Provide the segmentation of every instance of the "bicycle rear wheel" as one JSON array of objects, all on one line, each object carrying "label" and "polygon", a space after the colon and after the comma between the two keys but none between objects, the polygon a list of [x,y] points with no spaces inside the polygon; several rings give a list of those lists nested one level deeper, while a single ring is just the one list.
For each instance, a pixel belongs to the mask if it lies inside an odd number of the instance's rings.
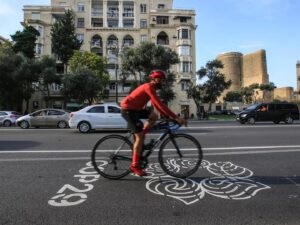
[{"label": "bicycle rear wheel", "polygon": [[100,139],[95,145],[93,149],[91,158],[93,166],[98,173],[102,176],[109,179],[119,179],[127,175],[131,172],[129,168],[131,163],[132,157],[132,149],[133,145],[126,137],[119,135],[109,135]]},{"label": "bicycle rear wheel", "polygon": [[180,178],[185,178],[195,173],[198,169],[201,163],[203,155],[201,146],[199,142],[192,136],[185,134],[172,134],[162,143],[159,152],[159,162],[162,168],[168,175]]}]

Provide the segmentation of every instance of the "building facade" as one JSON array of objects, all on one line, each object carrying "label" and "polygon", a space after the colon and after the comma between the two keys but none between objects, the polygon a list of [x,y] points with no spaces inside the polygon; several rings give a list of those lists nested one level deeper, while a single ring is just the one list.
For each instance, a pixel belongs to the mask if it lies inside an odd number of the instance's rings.
[{"label": "building facade", "polygon": [[[173,0],[51,0],[51,6],[38,6],[24,5],[24,21],[38,30],[41,34],[37,41],[36,50],[37,56],[44,55],[51,55],[51,25],[64,14],[67,9],[72,10],[74,14],[76,31],[77,37],[84,42],[80,50],[93,52],[108,59],[111,82],[109,86],[109,99],[106,101],[121,101],[123,97],[127,95],[129,88],[127,84],[121,83],[118,79],[118,66],[122,63],[116,54],[126,47],[136,47],[142,42],[147,41],[170,48],[178,53],[180,59],[180,63],[169,68],[176,73],[176,81],[174,86],[174,90],[176,94],[176,99],[169,104],[170,108],[177,113],[181,113],[187,109],[190,115],[197,112],[192,99],[188,99],[186,93],[187,83],[196,81],[195,72],[196,74],[195,32],[196,28],[195,21],[195,10],[181,10],[173,9]],[[32,101],[38,101],[38,108],[42,108],[44,103],[36,95]],[[57,107],[62,106],[62,99],[58,99],[52,103]],[[58,87],[54,87],[53,94],[59,95]]]}]

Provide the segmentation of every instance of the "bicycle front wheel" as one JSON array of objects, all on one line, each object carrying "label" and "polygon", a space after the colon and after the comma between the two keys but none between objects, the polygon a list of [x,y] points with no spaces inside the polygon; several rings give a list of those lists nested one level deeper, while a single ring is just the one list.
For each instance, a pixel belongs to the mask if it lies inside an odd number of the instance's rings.
[{"label": "bicycle front wheel", "polygon": [[192,136],[185,134],[172,134],[162,143],[159,152],[159,162],[162,168],[168,175],[180,178],[185,178],[195,173],[198,169],[201,163],[203,155],[201,146],[199,142]]},{"label": "bicycle front wheel", "polygon": [[131,163],[132,157],[132,149],[133,145],[126,137],[119,135],[109,135],[100,139],[95,145],[93,149],[91,158],[93,166],[98,173],[102,176],[109,179],[119,179],[129,174],[130,170],[129,168]]}]

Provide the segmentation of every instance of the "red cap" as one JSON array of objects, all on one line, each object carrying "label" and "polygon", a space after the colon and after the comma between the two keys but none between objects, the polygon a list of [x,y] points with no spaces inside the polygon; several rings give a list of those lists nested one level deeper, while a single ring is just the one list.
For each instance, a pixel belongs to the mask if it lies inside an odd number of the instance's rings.
[{"label": "red cap", "polygon": [[156,78],[166,79],[166,73],[164,71],[160,70],[155,70],[154,72],[153,70],[149,77],[153,79]]}]

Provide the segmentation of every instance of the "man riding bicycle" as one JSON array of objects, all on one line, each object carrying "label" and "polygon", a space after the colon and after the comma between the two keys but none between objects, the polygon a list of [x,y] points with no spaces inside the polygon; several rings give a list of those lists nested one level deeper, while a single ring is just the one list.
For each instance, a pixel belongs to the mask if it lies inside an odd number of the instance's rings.
[{"label": "man riding bicycle", "polygon": [[[153,125],[158,118],[158,116],[153,110],[145,108],[148,101],[150,100],[155,109],[161,114],[174,120],[178,123],[182,125],[186,123],[186,121],[178,116],[174,113],[163,103],[161,101],[157,95],[155,90],[161,89],[165,83],[166,77],[166,72],[159,70],[154,70],[150,75],[151,81],[142,85],[137,88],[124,99],[121,103],[122,115],[127,122],[129,127],[135,135],[135,140],[133,148],[133,155],[131,164],[130,169],[134,174],[141,176],[145,176],[146,174],[144,170],[140,166],[140,162],[145,135],[147,132]],[[140,119],[149,119],[144,125]]]}]

